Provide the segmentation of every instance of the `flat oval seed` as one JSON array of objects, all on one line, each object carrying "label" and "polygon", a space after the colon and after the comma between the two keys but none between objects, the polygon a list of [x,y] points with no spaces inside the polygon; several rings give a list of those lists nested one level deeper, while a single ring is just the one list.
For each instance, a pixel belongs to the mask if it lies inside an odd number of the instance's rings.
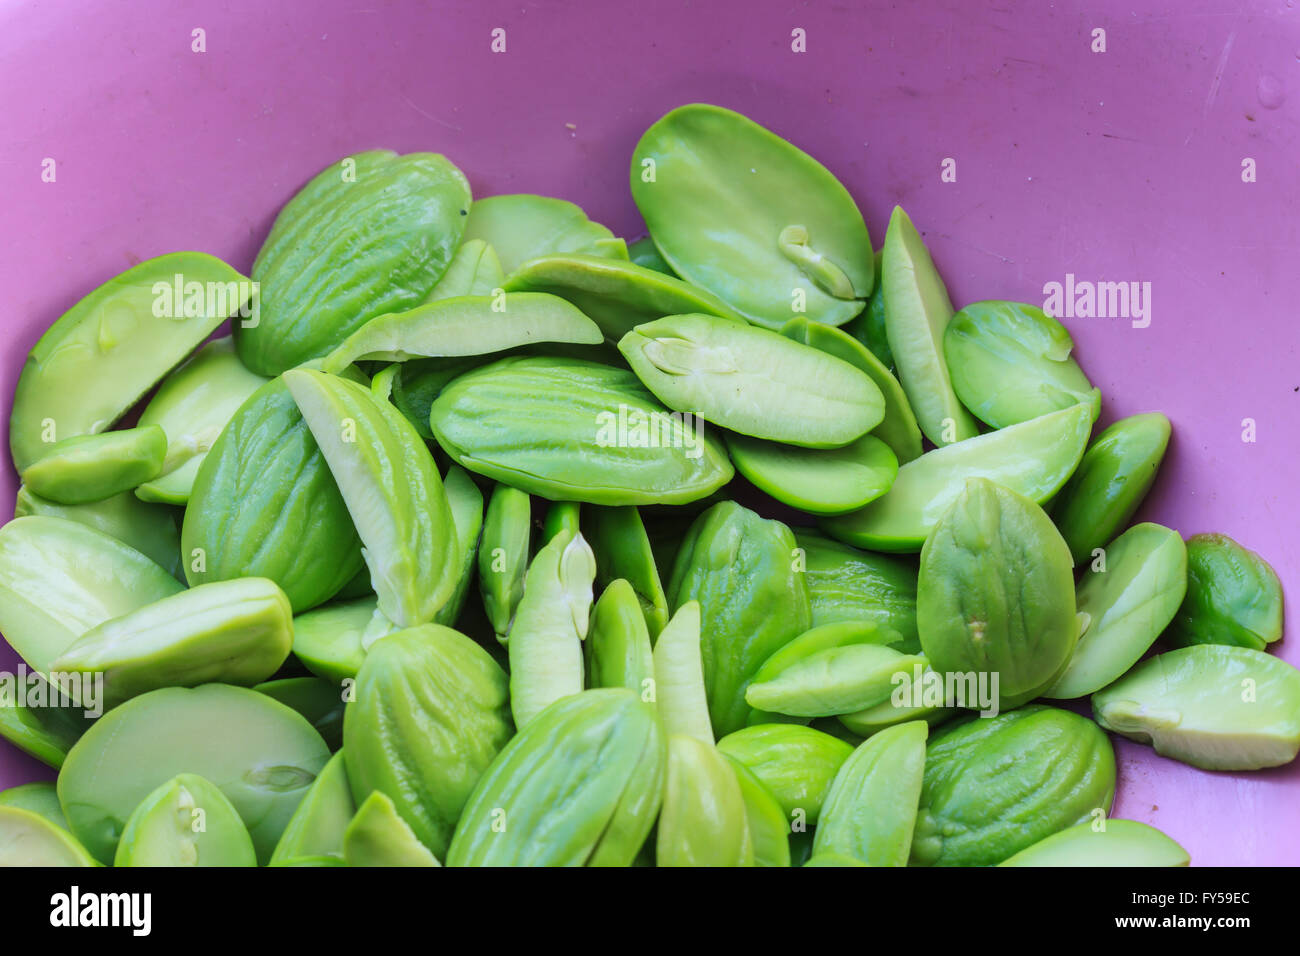
[{"label": "flat oval seed", "polygon": [[995,428],[1002,428],[1082,402],[1092,407],[1094,420],[1100,409],[1101,392],[1093,387],[1070,354],[1074,343],[1062,324],[1035,306],[1003,301],[982,301],[962,308],[948,324],[942,344],[956,394],[974,415]]},{"label": "flat oval seed", "polygon": [[139,425],[160,425],[167,436],[167,452],[162,475],[139,486],[136,493],[143,500],[185,505],[201,463],[224,427],[240,407],[267,379],[246,369],[238,358],[231,337],[226,337],[209,343],[164,380],[140,416]]},{"label": "flat oval seed", "polygon": [[632,586],[625,579],[616,579],[607,586],[593,607],[587,644],[587,687],[621,687],[634,691],[645,699],[648,687],[654,680],[654,666],[651,642],[642,610]]},{"label": "flat oval seed", "polygon": [[1032,501],[982,478],[971,479],[928,537],[921,553],[918,587],[917,623],[922,647],[932,667],[940,673],[987,675],[990,682],[996,674],[1000,705],[1007,710],[1027,694],[1041,692],[1068,663],[1078,635],[1071,559],[1067,547],[1045,513]]},{"label": "flat oval seed", "polygon": [[897,475],[898,460],[889,446],[869,433],[840,448],[811,449],[737,435],[728,435],[727,442],[734,466],[752,483],[777,500],[812,514],[825,515],[840,514],[858,509],[886,493]]},{"label": "flat oval seed", "polygon": [[174,867],[178,866],[249,867],[258,865],[251,838],[236,809],[222,791],[201,776],[184,772],[168,781],[144,798],[128,819],[116,851],[114,867]]},{"label": "flat oval seed", "polygon": [[195,773],[215,783],[237,808],[257,848],[259,861],[267,861],[295,808],[330,755],[322,738],[298,713],[254,690],[220,684],[206,684],[196,688],[165,688],[136,697],[102,716],[70,750],[57,782],[60,799],[73,832],[99,861],[111,862],[127,818],[148,794],[179,773]]},{"label": "flat oval seed", "polygon": [[192,686],[209,682],[251,685],[270,677],[288,657],[292,641],[291,609],[287,598],[275,583],[265,578],[242,578],[196,586],[105,622],[85,633],[51,664],[54,671],[103,675],[103,693],[109,706],[150,690],[171,686]]},{"label": "flat oval seed", "polygon": [[369,360],[403,362],[416,357],[455,358],[488,354],[537,343],[597,344],[604,339],[598,326],[562,297],[536,292],[515,292],[492,296],[460,296],[422,304],[408,311],[382,315],[363,325],[323,360],[322,371],[336,374],[354,362]]},{"label": "flat oval seed", "polygon": [[838,771],[825,800],[814,837],[813,854],[842,853],[872,866],[907,866],[922,785],[928,725],[919,719],[886,729],[858,746]]},{"label": "flat oval seed", "polygon": [[10,423],[10,445],[16,467],[20,472],[43,454],[51,441],[103,431],[116,421],[228,317],[242,310],[252,293],[250,280],[219,260],[203,253],[181,252],[144,261],[98,287],[57,320],[31,350],[18,380]]},{"label": "flat oval seed", "polygon": [[1107,428],[1089,445],[1070,480],[1061,491],[1052,508],[1053,518],[1070,548],[1075,564],[1082,563],[1117,534],[1132,516],[1151,487],[1170,439],[1171,427],[1167,418],[1158,412],[1122,418]]},{"label": "flat oval seed", "polygon": [[618,343],[620,351],[647,388],[672,409],[702,415],[708,422],[746,435],[808,447],[837,447],[851,442],[880,423],[886,405],[879,389],[864,372],[844,361],[765,329],[747,326],[713,316],[694,314],[668,317],[635,328]]},{"label": "flat oval seed", "polygon": [[1079,824],[1056,833],[1023,850],[998,865],[1011,867],[1087,867],[1188,866],[1191,858],[1186,850],[1161,831],[1140,822],[1116,819],[1104,821],[1100,830],[1095,821]]},{"label": "flat oval seed", "polygon": [[859,313],[873,286],[872,246],[860,212],[844,186],[817,160],[739,113],[706,104],[690,104],[671,111],[650,127],[635,147],[631,168],[631,193],[661,254],[679,276],[721,298],[754,323],[774,328],[799,311],[830,325],[841,325]]},{"label": "flat oval seed", "polygon": [[944,332],[954,313],[948,293],[917,230],[900,206],[893,209],[885,241],[882,262],[882,278],[887,336],[901,382],[922,432],[938,447],[962,441],[978,434],[978,425],[956,397],[943,351]]},{"label": "flat oval seed", "polygon": [[460,571],[459,547],[445,491],[427,447],[407,421],[388,403],[375,400],[367,389],[348,380],[307,369],[294,369],[282,376],[333,474],[364,547],[363,553],[384,615],[402,627],[430,622],[455,591]]},{"label": "flat oval seed", "polygon": [[885,365],[861,343],[845,331],[800,317],[792,320],[781,328],[781,334],[808,345],[848,362],[866,373],[879,388],[885,401],[884,418],[871,432],[893,450],[901,464],[918,458],[922,452],[922,435],[905,393],[898,381]]},{"label": "flat oval seed", "polygon": [[794,716],[823,717],[859,711],[886,700],[897,683],[895,674],[908,674],[922,660],[915,656],[902,654],[886,646],[871,644],[852,644],[818,651],[784,668],[767,681],[750,683],[745,699],[755,708]]},{"label": "flat oval seed", "polygon": [[1093,561],[1076,588],[1077,611],[1088,615],[1088,624],[1082,633],[1066,671],[1043,696],[1067,700],[1088,695],[1118,679],[1134,665],[1164,631],[1176,613],[1187,588],[1187,549],[1177,532],[1150,522],[1131,527],[1106,547],[1103,561]]},{"label": "flat oval seed", "polygon": [[387,150],[372,150],[348,156],[321,171],[281,209],[253,265],[253,278],[259,282],[260,320],[235,327],[235,338],[241,359],[255,372],[272,376],[325,355],[373,317],[412,308],[422,301],[447,268],[461,239],[471,207],[470,188],[463,174],[442,155],[430,153],[397,154]]},{"label": "flat oval seed", "polygon": [[1076,406],[932,451],[902,466],[890,491],[861,510],[822,523],[827,534],[859,547],[888,552],[917,552],[932,528],[960,493],[968,478],[980,477],[994,481],[1041,504],[1061,488],[1080,460],[1091,428],[1091,412],[1087,406]]},{"label": "flat oval seed", "polygon": [[672,276],[626,261],[587,255],[570,254],[544,256],[525,262],[504,284],[507,292],[549,293],[568,300],[599,326],[608,340],[615,343],[636,326],[665,316],[689,313],[703,313],[745,322],[742,316],[715,296]]},{"label": "flat oval seed", "polygon": [[49,446],[47,453],[22,471],[21,480],[38,495],[63,504],[81,504],[100,501],[156,478],[163,470],[167,449],[167,437],[159,425],[145,425],[134,428],[68,438]]},{"label": "flat oval seed", "polygon": [[0,806],[0,868],[17,867],[93,867],[99,865],[71,834],[37,813],[15,806]]},{"label": "flat oval seed", "polygon": [[826,795],[838,770],[854,750],[849,744],[824,732],[794,724],[761,724],[736,731],[719,740],[717,746],[721,752],[739,761],[752,771],[780,803],[789,820],[801,813],[808,824],[816,825]]},{"label": "flat oval seed", "polygon": [[461,467],[549,499],[612,505],[643,504],[680,504],[708,496],[732,478],[734,471],[720,443],[704,431],[701,423],[667,411],[651,396],[629,370],[572,358],[510,357],[461,376],[441,393],[431,408],[430,424],[441,446]]},{"label": "flat oval seed", "polygon": [[656,838],[656,866],[726,867],[753,866],[754,859],[743,794],[735,772],[711,742],[684,735],[669,735],[667,742],[667,765],[664,798]]},{"label": "flat oval seed", "polygon": [[543,255],[576,253],[627,259],[626,245],[605,226],[591,221],[580,207],[565,200],[530,194],[506,194],[479,199],[472,205],[465,229],[465,240],[482,239],[494,249],[507,276],[515,272],[524,262]]},{"label": "flat oval seed", "polygon": [[51,516],[29,516],[12,521],[0,528],[0,632],[33,670],[48,674],[52,662],[82,635],[95,626],[181,591],[183,586],[170,573],[128,545],[86,525]]},{"label": "flat oval seed", "polygon": [[1154,747],[1157,753],[1206,770],[1249,770],[1288,764],[1300,751],[1300,670],[1271,655],[1245,647],[1203,644],[1163,653],[1144,662],[1092,697],[1093,712],[1102,727]]},{"label": "flat oval seed", "polygon": [[1283,595],[1281,583],[1275,571],[1263,558],[1223,534],[1193,535],[1187,542],[1187,593],[1165,638],[1174,647],[1202,643],[1213,643],[1251,647],[1260,651],[1283,636]]}]

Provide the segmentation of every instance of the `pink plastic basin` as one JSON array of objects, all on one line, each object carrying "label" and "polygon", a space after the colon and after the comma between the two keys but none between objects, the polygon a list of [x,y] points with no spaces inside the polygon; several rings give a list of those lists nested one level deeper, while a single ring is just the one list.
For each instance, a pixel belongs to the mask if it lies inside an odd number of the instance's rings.
[{"label": "pink plastic basin", "polygon": [[[1156,488],[1140,516],[1190,533],[1221,531],[1268,557],[1293,597],[1300,570],[1294,486],[1300,437],[1300,365],[1296,357],[1300,238],[1300,13],[1291,0],[1100,2],[788,4],[739,1],[614,4],[476,0],[225,0],[64,0],[60,4],[0,0],[0,288],[6,289],[0,389],[7,403],[27,349],[56,317],[94,286],[141,259],[184,248],[210,251],[246,271],[279,206],[326,163],[366,147],[443,151],[467,173],[477,195],[523,191],[563,196],[628,238],[643,233],[626,181],[634,141],[657,116],[686,101],[712,101],[744,112],[817,156],[849,186],[879,244],[892,205],[902,203],[923,231],[957,305],[989,297],[1042,303],[1047,282],[1150,282],[1150,325],[1137,329],[1130,318],[1067,318],[1082,365],[1105,395],[1102,424],[1139,411],[1163,410],[1174,423],[1174,439]],[[1151,822],[1181,841],[1197,864],[1300,863],[1300,766],[1252,773],[1207,773],[1163,759],[1138,744],[1118,740],[1120,785],[1113,815]],[[53,776],[46,767],[0,746],[0,787]],[[1294,603],[1278,654],[1300,665]],[[0,497],[8,510],[17,481],[9,467],[0,471]],[[491,52],[492,29],[506,30],[506,53]],[[806,53],[792,51],[793,30],[806,31]],[[45,159],[56,160],[56,182],[41,181]],[[955,160],[956,182],[941,181],[944,160]],[[1097,30],[1105,30],[1105,52],[1093,52]],[[3,647],[0,669],[12,669],[15,657]],[[207,52],[193,51],[201,29]]]}]

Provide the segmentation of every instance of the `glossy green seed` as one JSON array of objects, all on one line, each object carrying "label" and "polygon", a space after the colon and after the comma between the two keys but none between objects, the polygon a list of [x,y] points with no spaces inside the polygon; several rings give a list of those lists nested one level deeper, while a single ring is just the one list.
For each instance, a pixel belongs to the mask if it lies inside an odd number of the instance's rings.
[{"label": "glossy green seed", "polygon": [[605,588],[593,608],[586,648],[587,677],[586,686],[594,688],[607,687],[621,687],[631,690],[646,699],[648,690],[655,677],[651,640],[637,595],[630,584],[624,579],[615,579]]},{"label": "glossy green seed", "polygon": [[697,601],[690,601],[677,610],[655,643],[653,653],[655,696],[658,711],[667,734],[690,736],[712,745],[714,736],[710,720],[701,656],[700,607]]},{"label": "glossy green seed", "polygon": [[104,500],[155,478],[162,472],[167,450],[167,438],[161,427],[153,424],[134,428],[68,438],[49,446],[45,454],[22,471],[21,480],[37,494],[63,504],[81,504]]},{"label": "glossy green seed", "polygon": [[542,548],[529,566],[524,590],[509,631],[510,701],[516,727],[523,728],[552,702],[583,691],[583,663],[582,642],[587,636],[592,602],[596,560],[582,535],[563,530]]},{"label": "glossy green seed", "polygon": [[322,371],[337,373],[356,361],[374,360],[400,362],[419,357],[458,358],[499,352],[530,344],[554,342],[595,344],[603,341],[600,328],[576,308],[558,296],[532,292],[515,292],[492,296],[467,296],[437,300],[406,311],[379,316],[361,327],[323,360]]},{"label": "glossy green seed", "polygon": [[144,502],[134,494],[126,492],[96,502],[79,505],[64,505],[43,498],[20,486],[15,503],[14,516],[43,515],[71,520],[102,532],[138,550],[178,578],[182,579],[179,530],[175,513],[167,507]]},{"label": "glossy green seed", "polygon": [[543,525],[543,540],[549,541],[563,531],[567,531],[571,536],[580,532],[581,503],[575,502],[558,501],[551,503],[547,510]]},{"label": "glossy green seed", "polygon": [[197,774],[183,773],[171,779],[146,796],[127,821],[114,858],[114,867],[250,867],[258,865],[252,840],[236,809],[218,787]]},{"label": "glossy green seed", "polygon": [[576,253],[627,259],[626,244],[604,226],[589,220],[583,210],[573,203],[549,197],[529,194],[508,194],[481,199],[473,203],[465,230],[465,240],[481,239],[492,246],[506,275],[514,273],[523,263],[542,255]]},{"label": "glossy green seed", "polygon": [[446,861],[449,866],[628,866],[633,862],[652,828],[664,796],[666,744],[655,710],[628,689],[588,690],[552,704],[512,739],[480,779],[458,823]]},{"label": "glossy green seed", "polygon": [[898,460],[887,444],[869,433],[840,448],[811,449],[737,435],[727,436],[727,446],[737,470],[759,488],[777,500],[811,514],[824,515],[840,514],[859,509],[887,492],[897,475]]},{"label": "glossy green seed", "polygon": [[488,296],[501,288],[505,280],[505,274],[495,250],[483,239],[466,239],[458,248],[446,271],[424,299],[425,303],[461,296]]},{"label": "glossy green seed", "polygon": [[849,334],[836,328],[797,317],[781,327],[780,334],[843,360],[863,371],[880,390],[885,402],[884,417],[871,433],[892,448],[900,463],[907,463],[922,454],[922,435],[905,393],[895,376],[869,351]]},{"label": "glossy green seed", "polygon": [[1051,498],[1069,478],[1083,453],[1091,427],[1090,410],[1085,406],[1077,406],[929,452],[918,459],[902,466],[889,492],[859,511],[823,522],[823,530],[832,536],[859,547],[890,552],[917,552],[939,519],[958,497],[969,478],[986,478],[1041,504]]},{"label": "glossy green seed", "polygon": [[478,554],[478,575],[479,587],[487,616],[499,639],[504,642],[516,609],[524,590],[524,579],[528,564],[531,528],[531,502],[528,494],[499,482],[492,492],[485,517],[481,545]]},{"label": "glossy green seed", "polygon": [[788,642],[766,659],[755,674],[754,683],[770,681],[786,670],[824,651],[836,648],[864,644],[885,646],[897,643],[902,637],[895,631],[874,621],[866,620],[846,620],[816,626],[802,633]]},{"label": "glossy green seed", "polygon": [[1100,409],[1100,391],[1093,387],[1070,354],[1074,343],[1062,324],[1035,306],[1003,301],[983,301],[962,308],[948,324],[942,343],[954,390],[964,405],[979,419],[998,429],[1081,403],[1092,408],[1094,420]]},{"label": "glossy green seed", "polygon": [[459,243],[471,208],[469,187],[462,173],[443,156],[431,153],[398,154],[385,150],[373,150],[346,157],[321,171],[282,208],[253,266],[253,278],[260,283],[260,316],[257,324],[244,324],[234,330],[240,357],[251,370],[266,375],[275,375],[326,354],[374,317],[418,306],[446,270]]},{"label": "glossy green seed", "polygon": [[1154,747],[1157,753],[1208,770],[1250,770],[1290,763],[1300,751],[1300,670],[1273,656],[1249,648],[1214,644],[1200,644],[1159,655],[1139,664],[1119,680],[1092,696],[1093,712],[1104,728]]},{"label": "glossy green seed", "polygon": [[453,460],[469,470],[550,499],[610,505],[687,503],[712,494],[735,474],[719,442],[682,416],[670,416],[629,371],[578,359],[515,357],[501,360],[460,377],[437,397],[431,412],[431,426],[441,446]]},{"label": "glossy green seed", "polygon": [[[299,613],[329,600],[364,567],[360,539],[334,476],[282,376],[259,388],[235,413],[199,467],[185,512],[181,535],[186,577],[191,585],[248,576],[267,577],[279,584]],[[303,561],[307,554],[330,554],[330,561]]]},{"label": "glossy green seed", "polygon": [[111,861],[128,816],[147,795],[179,773],[196,773],[218,786],[236,808],[253,838],[260,862],[268,860],[296,807],[330,755],[320,735],[297,712],[251,689],[208,683],[197,688],[166,688],[137,696],[99,718],[69,751],[58,780],[58,793],[72,831],[98,860]]},{"label": "glossy green seed", "polygon": [[325,605],[296,616],[293,620],[293,653],[313,674],[336,683],[355,677],[364,661],[368,645],[393,626],[377,612],[377,599],[373,596]]},{"label": "glossy green seed", "polygon": [[400,627],[429,622],[450,598],[457,585],[461,558],[446,494],[429,451],[407,421],[388,403],[375,400],[367,389],[345,379],[306,369],[295,369],[282,376],[335,478],[362,543],[381,611]]},{"label": "glossy green seed", "polygon": [[[933,727],[941,724],[958,713],[957,707],[948,706],[944,676],[937,673],[922,656],[923,663],[897,684],[889,699],[855,713],[838,715],[837,720],[846,730],[867,739],[887,727],[913,720],[923,720]],[[979,703],[967,700],[968,705]]]},{"label": "glossy green seed", "polygon": [[347,865],[355,867],[436,867],[440,865],[435,856],[421,843],[412,829],[397,812],[392,800],[380,791],[374,791],[362,803],[353,819],[346,828],[343,839],[343,855]]},{"label": "glossy green seed", "polygon": [[1004,707],[1008,701],[1043,688],[1069,660],[1077,639],[1072,568],[1069,552],[1047,515],[1033,501],[982,478],[971,479],[927,539],[920,558],[917,621],[922,648],[935,671],[997,676],[999,697]]},{"label": "glossy green seed", "polygon": [[58,517],[31,516],[16,519],[0,528],[0,631],[32,670],[48,673],[54,660],[91,628],[181,591],[183,586],[168,572],[131,547],[91,527]]},{"label": "glossy green seed", "polygon": [[1079,824],[1056,833],[1021,851],[998,865],[1012,867],[1175,867],[1190,865],[1190,856],[1186,850],[1169,837],[1153,827],[1135,821],[1123,820],[1105,820]]},{"label": "glossy green seed", "polygon": [[931,735],[927,750],[924,780],[910,858],[912,865],[977,866],[997,864],[1053,833],[1109,812],[1115,789],[1115,757],[1108,738],[1094,722],[1071,712],[1032,704],[989,718],[973,718],[945,726]]},{"label": "glossy green seed", "polygon": [[838,326],[859,314],[873,286],[872,249],[866,226],[852,198],[834,176],[812,157],[740,114],[708,104],[691,104],[671,111],[648,129],[634,149],[630,174],[632,195],[662,256],[679,276],[723,299],[752,322],[775,329],[795,313],[804,312],[812,319]]},{"label": "glossy green seed", "polygon": [[1130,519],[1150,489],[1170,439],[1170,423],[1162,413],[1148,413],[1121,419],[1108,427],[1089,445],[1071,479],[1061,491],[1052,508],[1053,518],[1070,548],[1076,564],[1081,564],[1116,535]]},{"label": "glossy green seed", "polygon": [[293,865],[295,861],[325,857],[342,861],[344,832],[357,811],[347,776],[344,753],[340,751],[330,758],[290,818],[269,862],[271,866]]},{"label": "glossy green seed", "polygon": [[745,813],[753,850],[755,866],[776,867],[789,867],[791,863],[790,847],[788,838],[790,825],[778,801],[761,781],[742,763],[724,754],[726,760],[735,774],[745,806]]},{"label": "glossy green seed", "polygon": [[954,312],[948,293],[917,230],[901,207],[894,207],[884,245],[882,261],[882,281],[887,335],[900,381],[922,432],[938,447],[962,441],[978,434],[978,426],[955,395],[943,349],[943,337]]},{"label": "glossy green seed", "polygon": [[478,644],[456,631],[436,624],[401,630],[374,643],[358,675],[354,699],[345,710],[344,730],[347,776],[358,806],[376,789],[388,795],[421,842],[437,855],[445,853],[457,820],[476,783],[511,736],[508,703],[508,678],[499,665]]},{"label": "glossy green seed", "polygon": [[220,260],[202,253],[180,252],[144,261],[98,287],[61,316],[32,348],[17,382],[10,424],[10,445],[16,468],[21,471],[48,451],[49,444],[67,438],[101,432],[113,424],[228,317],[242,309],[250,293],[249,280]]},{"label": "glossy green seed", "polygon": [[0,868],[15,867],[91,867],[99,865],[71,834],[39,814],[16,806],[0,806]]},{"label": "glossy green seed", "polygon": [[618,578],[625,579],[634,589],[642,610],[651,641],[655,640],[667,622],[669,614],[660,572],[641,514],[635,506],[611,507],[589,506],[583,510],[587,520],[589,537],[597,563],[596,583],[603,588]]},{"label": "glossy green seed", "polygon": [[744,318],[720,299],[701,289],[663,273],[621,260],[587,255],[570,254],[544,256],[526,262],[510,276],[504,287],[508,293],[547,293],[568,300],[599,326],[608,341],[616,343],[636,326],[667,316],[690,313],[710,314],[744,323]]},{"label": "glossy green seed", "polygon": [[288,657],[292,641],[292,612],[286,595],[266,578],[244,578],[196,586],[159,600],[94,627],[81,636],[50,665],[54,671],[63,673],[102,674],[104,699],[108,706],[160,687],[191,686],[211,682],[251,685],[270,677]]},{"label": "glossy green seed", "polygon": [[928,728],[924,721],[911,721],[884,730],[858,746],[837,772],[823,805],[814,839],[813,854],[840,853],[872,866],[907,866],[922,785]]},{"label": "glossy green seed", "polygon": [[1187,587],[1187,549],[1178,533],[1156,524],[1144,523],[1132,527],[1106,546],[1104,557],[1092,560],[1076,590],[1076,609],[1087,621],[1066,671],[1044,695],[1062,700],[1088,696],[1119,678],[1135,664],[1168,626],[1182,601]]},{"label": "glossy green seed", "polygon": [[750,769],[777,799],[789,820],[815,825],[835,775],[853,751],[850,745],[826,733],[795,724],[762,724],[741,729],[720,739],[717,746],[721,752],[736,759]]},{"label": "glossy green seed", "polygon": [[201,462],[235,412],[267,379],[246,369],[236,354],[232,338],[226,337],[209,343],[165,379],[139,417],[139,425],[161,425],[167,437],[167,450],[162,475],[139,486],[136,493],[142,500],[184,505],[187,501]]},{"label": "glossy green seed", "polygon": [[788,528],[779,522],[767,520],[733,502],[721,502],[701,514],[692,525],[676,559],[668,594],[670,607],[677,609],[694,599],[701,606],[701,652],[713,731],[720,736],[745,726],[752,708],[745,700],[745,690],[762,663],[789,640],[811,627],[811,613],[805,576],[796,569],[795,540]]},{"label": "glossy green seed", "polygon": [[919,650],[919,641],[916,630],[916,588],[917,568],[915,559],[878,554],[859,550],[806,529],[796,529],[797,544],[803,551],[803,565],[810,596],[813,626],[819,626],[840,621],[866,620],[901,635],[896,648],[909,653]]},{"label": "glossy green seed", "polygon": [[859,711],[888,699],[896,683],[895,674],[908,674],[921,659],[878,644],[850,644],[817,651],[779,670],[769,680],[752,682],[746,692],[746,701],[757,709],[805,717],[822,717]]},{"label": "glossy green seed", "polygon": [[749,830],[743,793],[734,771],[712,743],[691,736],[669,735],[666,780],[656,840],[656,865],[662,867],[737,867],[754,865],[754,848]]},{"label": "glossy green seed", "polygon": [[1166,636],[1170,644],[1176,647],[1202,643],[1234,645],[1261,650],[1282,637],[1283,593],[1277,574],[1263,558],[1224,535],[1205,534],[1192,536],[1187,542],[1187,593]]},{"label": "glossy green seed", "polygon": [[619,341],[619,349],[643,384],[671,409],[703,416],[709,423],[746,435],[808,447],[838,447],[854,440],[881,423],[885,406],[880,390],[863,371],[842,360],[768,330],[705,315],[676,315],[636,327]]}]

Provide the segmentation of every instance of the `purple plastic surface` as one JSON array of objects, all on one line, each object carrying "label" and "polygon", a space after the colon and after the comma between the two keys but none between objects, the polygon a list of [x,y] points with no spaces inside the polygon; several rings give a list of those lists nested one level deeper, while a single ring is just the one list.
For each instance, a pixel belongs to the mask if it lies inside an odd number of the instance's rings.
[{"label": "purple plastic surface", "polygon": [[[957,305],[989,297],[1043,303],[1045,282],[1077,280],[1151,283],[1151,325],[1136,329],[1128,319],[1066,318],[1081,364],[1104,393],[1103,420],[1159,409],[1174,422],[1174,439],[1156,488],[1140,516],[1184,532],[1223,531],[1267,557],[1293,598],[1279,655],[1300,665],[1296,607],[1300,570],[1294,485],[1300,433],[1296,303],[1300,301],[1300,13],[1291,0],[1103,2],[789,4],[738,0],[637,4],[302,0],[5,2],[0,3],[0,229],[4,346],[0,385],[6,409],[27,349],[59,314],[98,284],[143,258],[181,249],[207,250],[246,272],[280,205],[321,167],[345,154],[372,147],[446,152],[468,175],[477,196],[529,190],[568,198],[629,239],[643,232],[627,186],[629,155],[642,130],[674,105],[703,100],[739,109],[821,159],[856,196],[878,246],[892,205],[901,202],[924,233]],[[1200,772],[1119,741],[1120,788],[1113,815],[1152,822],[1187,846],[1195,864],[1300,864],[1300,766],[1243,774]],[[50,770],[0,745],[0,786],[51,776]],[[3,468],[0,495],[7,518],[16,478]],[[492,29],[506,30],[506,53],[491,53]],[[956,160],[956,182],[940,181],[945,158]],[[42,182],[44,159],[56,160],[57,182]],[[792,52],[794,29],[806,30],[806,53]],[[1094,29],[1105,30],[1106,53],[1092,53]],[[194,29],[205,30],[206,52],[192,52]],[[1255,160],[1257,182],[1242,182],[1245,159]],[[1243,442],[1243,419],[1254,420],[1256,441]]]}]

